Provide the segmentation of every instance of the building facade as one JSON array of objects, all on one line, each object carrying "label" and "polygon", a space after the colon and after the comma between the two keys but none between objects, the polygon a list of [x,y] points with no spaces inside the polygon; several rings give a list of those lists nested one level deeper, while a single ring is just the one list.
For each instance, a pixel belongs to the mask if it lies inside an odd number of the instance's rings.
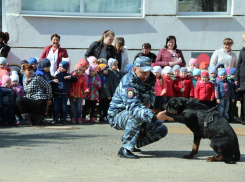
[{"label": "building facade", "polygon": [[72,62],[72,68],[79,59],[83,57],[87,49],[92,42],[100,39],[104,30],[111,30],[115,32],[116,36],[124,37],[129,56],[129,61],[133,62],[134,55],[141,51],[141,47],[143,43],[151,43],[153,52],[157,54],[160,49],[164,47],[167,36],[172,35],[176,36],[178,49],[182,50],[187,64],[191,57],[197,56],[201,53],[206,53],[210,56],[214,50],[222,48],[223,39],[228,37],[233,39],[234,43],[232,49],[238,54],[243,45],[242,35],[245,31],[245,4],[243,0],[147,0],[34,0],[2,0],[2,30],[8,32],[10,36],[9,44],[12,48],[7,59],[12,64],[19,64],[21,60],[31,57],[40,57],[44,47],[51,45],[50,36],[56,33],[61,36],[60,45],[67,50]]}]

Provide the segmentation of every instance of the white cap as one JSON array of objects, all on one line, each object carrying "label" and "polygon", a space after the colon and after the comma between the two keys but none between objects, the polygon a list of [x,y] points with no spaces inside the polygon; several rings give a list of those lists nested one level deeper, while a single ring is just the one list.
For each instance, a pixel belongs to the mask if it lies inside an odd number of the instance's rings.
[{"label": "white cap", "polygon": [[10,76],[11,80],[11,82],[15,81],[16,79],[19,83],[19,77],[17,73],[17,71],[12,71],[12,75]]},{"label": "white cap", "polygon": [[62,58],[62,61],[65,61],[70,63],[70,58],[69,57],[67,58]]},{"label": "white cap", "polygon": [[154,66],[153,69],[153,73],[156,72],[161,74],[162,68],[159,66]]},{"label": "white cap", "polygon": [[162,69],[162,74],[172,73],[172,68],[169,66],[165,66],[163,70]]}]

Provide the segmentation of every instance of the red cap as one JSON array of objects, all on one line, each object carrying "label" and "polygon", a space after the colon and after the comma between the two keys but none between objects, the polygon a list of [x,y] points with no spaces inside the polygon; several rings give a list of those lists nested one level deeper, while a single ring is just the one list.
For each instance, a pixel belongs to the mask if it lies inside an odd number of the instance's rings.
[{"label": "red cap", "polygon": [[208,69],[208,67],[209,63],[207,62],[201,62],[200,67],[199,65],[199,69]]},{"label": "red cap", "polygon": [[202,72],[201,73],[201,77],[204,76],[209,77],[209,75],[208,71],[204,71]]},{"label": "red cap", "polygon": [[82,66],[88,66],[87,63],[87,61],[83,58],[81,58],[78,63],[79,64]]}]

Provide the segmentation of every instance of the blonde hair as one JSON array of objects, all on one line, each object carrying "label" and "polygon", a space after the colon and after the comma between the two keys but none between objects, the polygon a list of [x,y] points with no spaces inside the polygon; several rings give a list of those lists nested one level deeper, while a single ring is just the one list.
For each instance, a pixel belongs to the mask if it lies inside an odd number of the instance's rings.
[{"label": "blonde hair", "polygon": [[230,45],[234,44],[233,40],[230,38],[225,38],[223,42],[223,45]]},{"label": "blonde hair", "polygon": [[245,32],[242,36],[243,39],[245,36]]}]

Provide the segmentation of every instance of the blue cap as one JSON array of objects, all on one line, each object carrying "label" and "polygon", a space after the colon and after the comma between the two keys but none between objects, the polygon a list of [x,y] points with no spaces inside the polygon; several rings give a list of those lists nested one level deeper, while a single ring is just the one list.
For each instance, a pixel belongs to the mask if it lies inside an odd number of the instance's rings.
[{"label": "blue cap", "polygon": [[220,62],[219,61],[216,65],[216,71],[218,67],[222,66],[224,69],[224,63]]},{"label": "blue cap", "polygon": [[230,75],[232,75],[236,73],[236,68],[230,68],[229,76]]},{"label": "blue cap", "polygon": [[37,64],[37,59],[35,57],[31,57],[30,59],[29,57],[28,63],[31,64]]},{"label": "blue cap", "polygon": [[212,66],[211,66],[207,69],[209,70],[209,74],[215,73],[216,74],[217,74],[216,67]]},{"label": "blue cap", "polygon": [[227,72],[225,68],[221,68],[220,70],[219,68],[218,74],[219,76],[223,75],[227,75]]},{"label": "blue cap", "polygon": [[41,62],[41,67],[50,67],[51,65],[50,60],[46,58],[43,58]]},{"label": "blue cap", "polygon": [[153,69],[151,66],[151,61],[149,57],[141,56],[139,57],[137,57],[134,63],[135,68],[136,67],[140,67],[142,70],[142,71],[146,72],[148,71],[152,71]]},{"label": "blue cap", "polygon": [[26,60],[22,60],[20,64],[22,64],[20,65],[24,64],[29,62]]},{"label": "blue cap", "polygon": [[185,72],[187,73],[188,71],[186,67],[181,67],[180,69],[180,73]]},{"label": "blue cap", "polygon": [[199,69],[194,69],[193,72],[193,76],[198,75],[200,76],[201,74],[201,70]]},{"label": "blue cap", "polygon": [[66,69],[66,72],[69,68],[69,62],[65,61],[61,61],[63,62],[60,62],[59,67],[61,67],[65,69]]}]

